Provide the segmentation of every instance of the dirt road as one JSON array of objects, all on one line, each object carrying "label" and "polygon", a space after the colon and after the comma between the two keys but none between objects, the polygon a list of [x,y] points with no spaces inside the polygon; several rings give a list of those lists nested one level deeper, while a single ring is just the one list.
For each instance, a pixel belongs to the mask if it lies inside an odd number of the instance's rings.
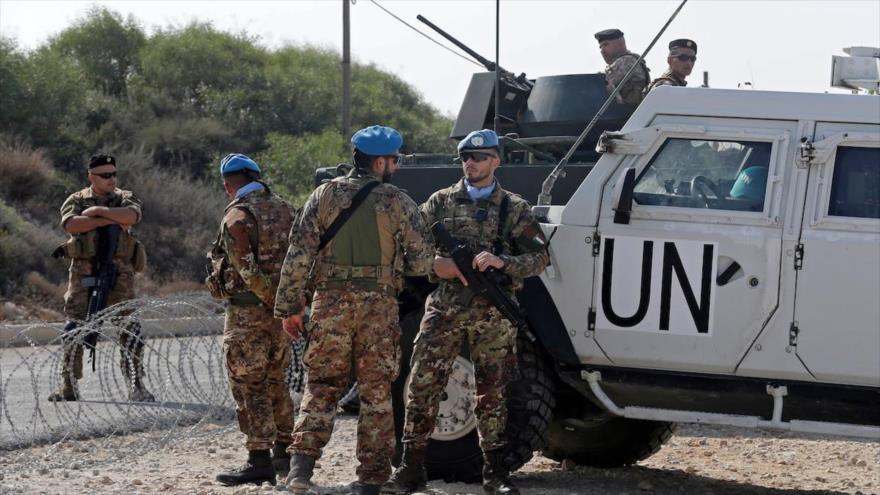
[{"label": "dirt road", "polygon": [[[880,443],[830,437],[784,434],[778,435],[726,427],[684,426],[659,453],[641,464],[625,469],[596,469],[571,466],[537,456],[513,476],[525,495],[621,494],[713,494],[717,495],[870,494],[880,493]],[[163,435],[161,443],[156,432],[82,441],[73,441],[15,451],[0,452],[0,493],[43,493],[50,494],[107,493],[225,494],[232,495],[286,491],[282,486],[221,487],[213,479],[219,470],[238,466],[245,457],[242,438],[233,425],[206,424],[194,429],[179,428],[179,435]],[[327,493],[340,494],[354,477],[355,418],[340,417],[332,441],[318,465],[315,480]],[[483,494],[478,485],[433,481],[425,493],[432,495]]]}]

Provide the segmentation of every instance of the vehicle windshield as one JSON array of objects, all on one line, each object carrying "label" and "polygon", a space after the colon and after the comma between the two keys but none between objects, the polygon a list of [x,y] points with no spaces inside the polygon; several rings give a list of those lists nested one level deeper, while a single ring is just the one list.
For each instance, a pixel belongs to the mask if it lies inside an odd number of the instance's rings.
[{"label": "vehicle windshield", "polygon": [[745,211],[763,211],[772,143],[762,142],[682,139],[675,138],[665,141],[638,178],[634,191],[634,200],[641,205],[667,206]]}]

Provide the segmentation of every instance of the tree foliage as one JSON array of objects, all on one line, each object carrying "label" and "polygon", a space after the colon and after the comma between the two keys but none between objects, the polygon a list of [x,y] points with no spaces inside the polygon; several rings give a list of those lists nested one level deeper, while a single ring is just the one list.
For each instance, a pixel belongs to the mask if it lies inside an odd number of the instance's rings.
[{"label": "tree foliage", "polygon": [[[0,142],[14,142],[37,152],[54,173],[33,169],[51,183],[28,181],[26,172],[0,190],[4,231],[30,240],[6,241],[3,256],[34,243],[36,231],[57,224],[57,205],[65,195],[83,186],[83,164],[92,153],[111,152],[119,156],[122,187],[130,187],[149,201],[143,228],[151,253],[153,275],[161,279],[179,275],[197,279],[202,269],[200,261],[215,233],[225,199],[215,183],[218,158],[235,151],[252,155],[261,163],[276,190],[298,203],[312,190],[315,167],[330,166],[349,159],[348,143],[341,134],[341,56],[332,50],[308,46],[287,46],[277,49],[265,48],[253,34],[223,32],[203,22],[160,28],[149,34],[137,20],[97,6],[41,46],[26,52],[11,39],[0,38]],[[453,147],[446,137],[452,121],[429,105],[415,89],[397,76],[367,63],[352,66],[353,128],[383,123],[398,128],[405,137],[404,152],[449,152]],[[9,164],[9,170],[26,171],[30,165],[25,152],[19,163]]]}]

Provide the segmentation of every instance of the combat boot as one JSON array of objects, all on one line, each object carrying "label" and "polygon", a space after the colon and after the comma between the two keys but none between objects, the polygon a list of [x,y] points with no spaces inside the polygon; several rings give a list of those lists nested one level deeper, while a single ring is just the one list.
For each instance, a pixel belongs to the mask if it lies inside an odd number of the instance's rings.
[{"label": "combat boot", "polygon": [[316,459],[313,457],[301,454],[295,454],[291,456],[290,465],[290,470],[286,480],[288,489],[295,495],[303,495],[309,492],[314,486],[311,480]]},{"label": "combat boot", "polygon": [[358,481],[354,481],[349,487],[351,495],[380,495],[380,486],[373,484],[368,484]]},{"label": "combat boot", "polygon": [[513,484],[509,477],[509,471],[504,463],[504,454],[503,449],[490,451],[485,453],[484,457],[483,478],[483,486],[484,492],[488,495],[519,495],[519,491]]},{"label": "combat boot", "polygon": [[285,478],[289,473],[291,461],[291,456],[286,450],[290,444],[281,442],[275,442],[272,451],[272,460],[273,466],[277,475]]},{"label": "combat boot", "polygon": [[401,464],[396,468],[387,482],[382,486],[382,493],[405,495],[426,489],[427,476],[424,464],[424,450],[412,448],[404,444]]},{"label": "combat boot", "polygon": [[63,384],[48,396],[48,400],[53,402],[64,401],[77,401],[79,396],[78,390],[75,382],[66,372],[63,377]]},{"label": "combat boot", "polygon": [[269,450],[255,450],[249,452],[247,462],[239,468],[235,470],[218,474],[215,479],[223,485],[238,485],[248,483],[261,484],[264,482],[268,482],[274,486],[276,482],[275,473],[270,455]]},{"label": "combat boot", "polygon": [[128,398],[130,402],[155,402],[155,398],[141,383],[136,383],[136,385],[130,389]]}]

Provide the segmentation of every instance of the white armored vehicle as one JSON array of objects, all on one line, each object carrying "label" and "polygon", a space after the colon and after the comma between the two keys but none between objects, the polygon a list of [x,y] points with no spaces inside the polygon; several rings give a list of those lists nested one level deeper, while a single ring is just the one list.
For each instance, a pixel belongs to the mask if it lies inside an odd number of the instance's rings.
[{"label": "white armored vehicle", "polygon": [[[651,455],[670,437],[677,421],[880,438],[880,97],[662,87],[651,92],[618,132],[606,132],[599,141],[601,156],[565,205],[534,207],[549,240],[551,264],[540,278],[530,278],[518,296],[536,341],[519,338],[520,379],[510,387],[509,464],[518,468],[538,449],[551,458],[598,466],[625,466]],[[426,461],[431,477],[478,478],[480,461],[472,411],[473,371],[465,348],[451,376]],[[402,420],[401,391],[408,367],[404,361],[394,409]],[[404,332],[418,324],[418,313],[403,319]]]},{"label": "white armored vehicle", "polygon": [[[564,330],[571,344],[570,370],[558,369],[560,381],[583,395],[581,417],[555,418],[548,453],[589,463],[612,464],[632,462],[656,448],[671,422],[698,422],[880,438],[880,97],[698,89],[661,87],[651,93],[619,132],[606,134],[599,144],[605,153],[566,205],[539,208],[550,243],[552,266],[540,277],[559,315],[554,332]],[[603,429],[597,415],[617,424],[613,435]],[[633,429],[643,430],[643,439],[634,438]],[[618,443],[613,453],[600,450]],[[598,434],[606,443],[593,444]]]}]

